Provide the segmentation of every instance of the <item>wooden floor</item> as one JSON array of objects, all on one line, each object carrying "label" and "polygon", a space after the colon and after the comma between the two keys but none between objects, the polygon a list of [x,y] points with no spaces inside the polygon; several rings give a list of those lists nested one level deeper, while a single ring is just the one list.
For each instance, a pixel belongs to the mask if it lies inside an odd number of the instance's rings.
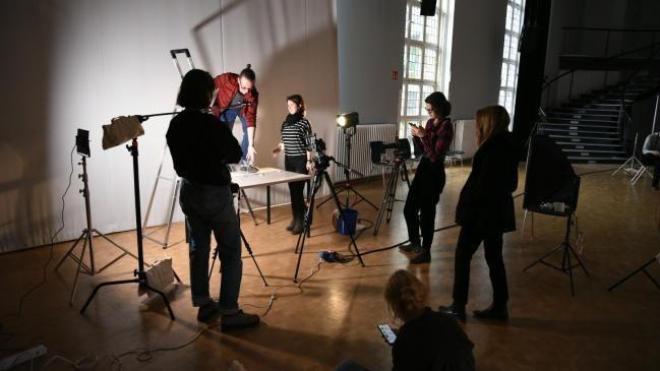
[{"label": "wooden floor", "polygon": [[[293,252],[296,238],[284,230],[290,218],[288,206],[274,209],[271,226],[262,221],[255,227],[248,216],[243,216],[243,228],[271,287],[264,287],[251,260],[244,258],[244,273],[240,301],[246,311],[264,313],[273,294],[275,298],[260,327],[229,334],[198,324],[187,286],[175,292],[172,304],[177,320],[171,322],[162,306],[140,313],[136,285],[105,288],[82,317],[78,311],[94,285],[102,281],[131,278],[136,261],[126,257],[106,271],[92,277],[83,275],[74,307],[68,305],[68,295],[74,272],[74,262],[68,261],[57,274],[52,269],[71,243],[56,245],[47,283],[25,301],[21,318],[3,319],[0,341],[1,356],[11,354],[13,350],[44,343],[49,348],[49,357],[57,354],[73,360],[89,355],[98,358],[98,370],[117,369],[116,356],[125,370],[160,370],[227,369],[233,360],[239,360],[249,370],[328,370],[346,358],[355,360],[376,371],[391,368],[390,350],[376,330],[376,324],[391,321],[382,294],[387,277],[398,268],[410,269],[429,285],[431,307],[451,302],[454,252],[458,228],[436,233],[430,265],[408,266],[407,259],[395,249],[365,256],[366,268],[356,264],[320,264],[320,269],[299,288],[291,281],[297,259]],[[660,231],[657,223],[660,192],[653,192],[647,179],[632,187],[624,175],[612,177],[608,171],[583,177],[579,209],[582,256],[591,276],[575,271],[576,296],[571,298],[567,276],[541,265],[523,273],[523,268],[563,240],[564,219],[536,215],[533,240],[529,229],[522,234],[522,197],[516,200],[519,231],[506,235],[504,255],[511,295],[509,324],[483,323],[470,318],[464,328],[474,343],[478,370],[660,370],[660,292],[642,273],[610,293],[606,290],[612,283],[660,252]],[[48,247],[0,256],[0,316],[15,311],[20,296],[39,280],[49,251]],[[316,214],[315,223],[302,260],[301,277],[308,276],[319,267],[318,251],[326,249],[346,251],[348,239],[333,232],[328,219],[332,209],[328,203]],[[392,223],[383,226],[377,238],[368,229],[357,241],[363,252],[407,239],[401,203],[396,203]],[[452,225],[455,205],[470,168],[448,168],[448,183],[441,197],[436,226]],[[475,256],[472,266],[469,311],[489,305],[491,291],[487,270],[481,249]],[[187,247],[183,244],[164,251],[150,242],[145,245],[148,260],[171,254],[177,273],[188,283]],[[373,202],[380,204],[383,189],[379,180],[359,187]],[[95,249],[97,261],[108,261],[117,250],[98,240]],[[134,233],[112,234],[113,240],[134,251]],[[131,351],[180,347],[201,333],[197,340],[181,349],[142,354],[142,362]],[[374,221],[376,212],[363,203],[358,205],[362,217]],[[71,369],[64,363],[56,360],[48,369]],[[183,225],[175,225],[173,239],[183,237]],[[579,173],[606,169],[592,166],[575,168]],[[660,281],[660,265],[654,264],[648,269]],[[217,296],[218,280],[216,272],[212,287]],[[404,198],[406,189],[400,188],[399,197]]]}]

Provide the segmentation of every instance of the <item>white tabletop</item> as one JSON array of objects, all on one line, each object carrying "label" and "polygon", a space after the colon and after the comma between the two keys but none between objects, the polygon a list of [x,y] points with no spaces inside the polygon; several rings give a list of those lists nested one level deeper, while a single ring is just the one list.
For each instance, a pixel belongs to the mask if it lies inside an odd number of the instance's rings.
[{"label": "white tabletop", "polygon": [[267,186],[282,183],[289,183],[289,182],[306,180],[310,179],[311,175],[296,173],[274,168],[260,168],[258,172],[251,173],[239,171],[231,171],[232,182],[237,183],[242,188],[249,188],[261,186]]}]

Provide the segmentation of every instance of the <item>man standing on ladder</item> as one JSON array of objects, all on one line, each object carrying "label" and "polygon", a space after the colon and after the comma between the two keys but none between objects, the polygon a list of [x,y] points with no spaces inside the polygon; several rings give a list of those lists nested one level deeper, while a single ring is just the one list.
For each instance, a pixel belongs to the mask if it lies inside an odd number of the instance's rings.
[{"label": "man standing on ladder", "polygon": [[221,123],[226,123],[231,131],[237,116],[240,120],[242,125],[243,135],[241,144],[242,154],[242,160],[246,160],[250,165],[254,164],[256,152],[254,148],[254,140],[256,125],[256,118],[258,102],[258,93],[255,86],[256,76],[249,63],[238,75],[230,72],[216,76],[214,80],[217,91],[217,95],[213,103],[212,108],[213,114],[218,117]]}]

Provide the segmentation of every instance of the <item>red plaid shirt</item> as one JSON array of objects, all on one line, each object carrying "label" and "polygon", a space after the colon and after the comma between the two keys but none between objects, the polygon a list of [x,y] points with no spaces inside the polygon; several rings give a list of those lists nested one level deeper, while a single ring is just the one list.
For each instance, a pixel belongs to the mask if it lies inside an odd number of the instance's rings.
[{"label": "red plaid shirt", "polygon": [[426,123],[425,128],[425,135],[421,138],[413,135],[413,139],[423,150],[423,155],[431,160],[432,163],[439,159],[444,162],[444,157],[449,148],[453,138],[453,127],[450,119],[446,118],[436,126],[433,125],[433,119],[429,119]]},{"label": "red plaid shirt", "polygon": [[[214,81],[218,91],[217,97],[215,102],[213,102],[212,111],[215,116],[219,117],[221,113],[225,111],[230,104],[234,95],[238,93],[239,89],[238,80],[239,75],[232,73],[225,73],[215,77]],[[241,109],[240,113],[246,120],[247,127],[256,127],[256,121],[258,101],[258,93],[254,87],[244,95],[244,102],[247,104]]]}]

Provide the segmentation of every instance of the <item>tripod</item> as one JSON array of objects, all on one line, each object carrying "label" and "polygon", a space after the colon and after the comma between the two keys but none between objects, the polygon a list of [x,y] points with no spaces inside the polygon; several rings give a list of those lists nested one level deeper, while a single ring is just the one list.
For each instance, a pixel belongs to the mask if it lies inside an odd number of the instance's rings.
[{"label": "tripod", "polygon": [[[135,200],[136,231],[138,255],[138,269],[134,271],[135,279],[112,281],[104,282],[96,286],[79,313],[83,314],[101,287],[107,286],[135,283],[138,284],[140,288],[152,291],[160,295],[166,305],[171,319],[176,320],[168,299],[164,293],[150,286],[147,281],[146,273],[144,269],[143,238],[141,219],[139,176],[139,168],[138,159],[139,155],[137,138],[133,138],[131,145],[126,146],[133,159],[133,177]],[[141,122],[147,119],[150,116],[137,116]],[[175,275],[180,283],[179,278]]]},{"label": "tripod", "polygon": [[396,201],[401,201],[396,199],[396,192],[400,175],[410,189],[410,184],[406,162],[403,158],[395,158],[392,170],[390,177],[389,177],[386,190],[384,194],[382,203],[377,216],[373,234],[377,235],[384,216],[388,224],[390,222],[394,203]]},{"label": "tripod", "polygon": [[[575,294],[573,278],[573,268],[580,266],[586,275],[591,276],[570,242],[570,231],[574,214],[574,210],[570,210],[567,216],[567,222],[565,236],[563,241],[559,246],[535,261],[524,269],[525,272],[537,264],[541,263],[552,268],[569,275],[571,288],[571,293],[573,297]],[[560,251],[562,252],[562,262],[560,267],[547,262],[544,259]],[[573,256],[577,262],[577,264],[573,264],[570,257]]]},{"label": "tripod", "polygon": [[623,278],[611,286],[608,290],[610,292],[614,290],[617,287],[625,282],[629,279],[636,275],[637,273],[642,272],[654,283],[656,287],[660,290],[660,284],[650,274],[646,269],[647,267],[656,262],[660,262],[660,253],[658,255],[652,258],[638,268],[631,272]]},{"label": "tripod", "polygon": [[[238,195],[237,217],[239,225],[240,236],[246,249],[251,257],[264,284],[268,288],[268,284],[257,262],[250,245],[247,240],[240,226],[240,205],[241,195],[244,192],[239,188],[238,184],[232,183],[232,192]],[[219,246],[216,246],[213,253],[213,258],[211,266],[209,272],[208,276],[210,281],[215,263],[219,256]]]},{"label": "tripod", "polygon": [[[82,179],[83,185],[83,189],[79,191],[85,200],[85,204],[86,222],[87,226],[82,232],[80,236],[66,253],[60,260],[55,269],[57,271],[68,257],[78,264],[75,274],[69,302],[72,306],[77,287],[78,279],[81,272],[91,275],[101,272],[122,258],[127,255],[137,259],[139,258],[116,243],[92,226],[91,209],[87,170],[86,165],[86,156],[82,155],[82,161],[78,164],[82,166],[82,173],[78,177]],[[93,238],[95,235],[104,239],[122,251],[121,254],[96,271],[93,250]],[[79,258],[73,251],[81,241],[83,242]],[[84,263],[85,252],[89,248],[89,266]]]},{"label": "tripod", "polygon": [[[298,237],[295,250],[298,256],[295,273],[292,281],[297,284],[297,279],[301,262],[302,255],[304,250],[304,246],[306,239],[309,234],[314,206],[315,195],[320,188],[324,180],[328,186],[331,192],[331,196],[326,200],[333,199],[338,210],[339,210],[340,218],[344,221],[344,212],[339,201],[338,195],[328,174],[327,169],[330,161],[336,162],[331,156],[322,155],[315,160],[315,172],[311,183],[311,189],[308,193],[308,205],[304,217],[304,227],[302,232]],[[364,267],[365,265],[352,232],[349,236],[351,240],[350,246],[353,246],[360,264]]]},{"label": "tripod", "polygon": [[[337,196],[343,192],[346,192],[346,207],[349,207],[349,200],[351,192],[355,194],[358,198],[353,206],[362,201],[364,201],[377,210],[378,207],[355,189],[351,184],[350,177],[351,172],[354,172],[363,177],[364,175],[356,171],[351,168],[351,139],[354,134],[355,136],[355,126],[351,129],[343,129],[345,139],[345,143],[347,158],[347,163],[345,165],[332,159],[334,163],[343,168],[345,179],[345,183],[333,189]],[[332,197],[328,197],[327,199],[318,204],[317,208],[321,207],[325,203],[329,201]]]}]

